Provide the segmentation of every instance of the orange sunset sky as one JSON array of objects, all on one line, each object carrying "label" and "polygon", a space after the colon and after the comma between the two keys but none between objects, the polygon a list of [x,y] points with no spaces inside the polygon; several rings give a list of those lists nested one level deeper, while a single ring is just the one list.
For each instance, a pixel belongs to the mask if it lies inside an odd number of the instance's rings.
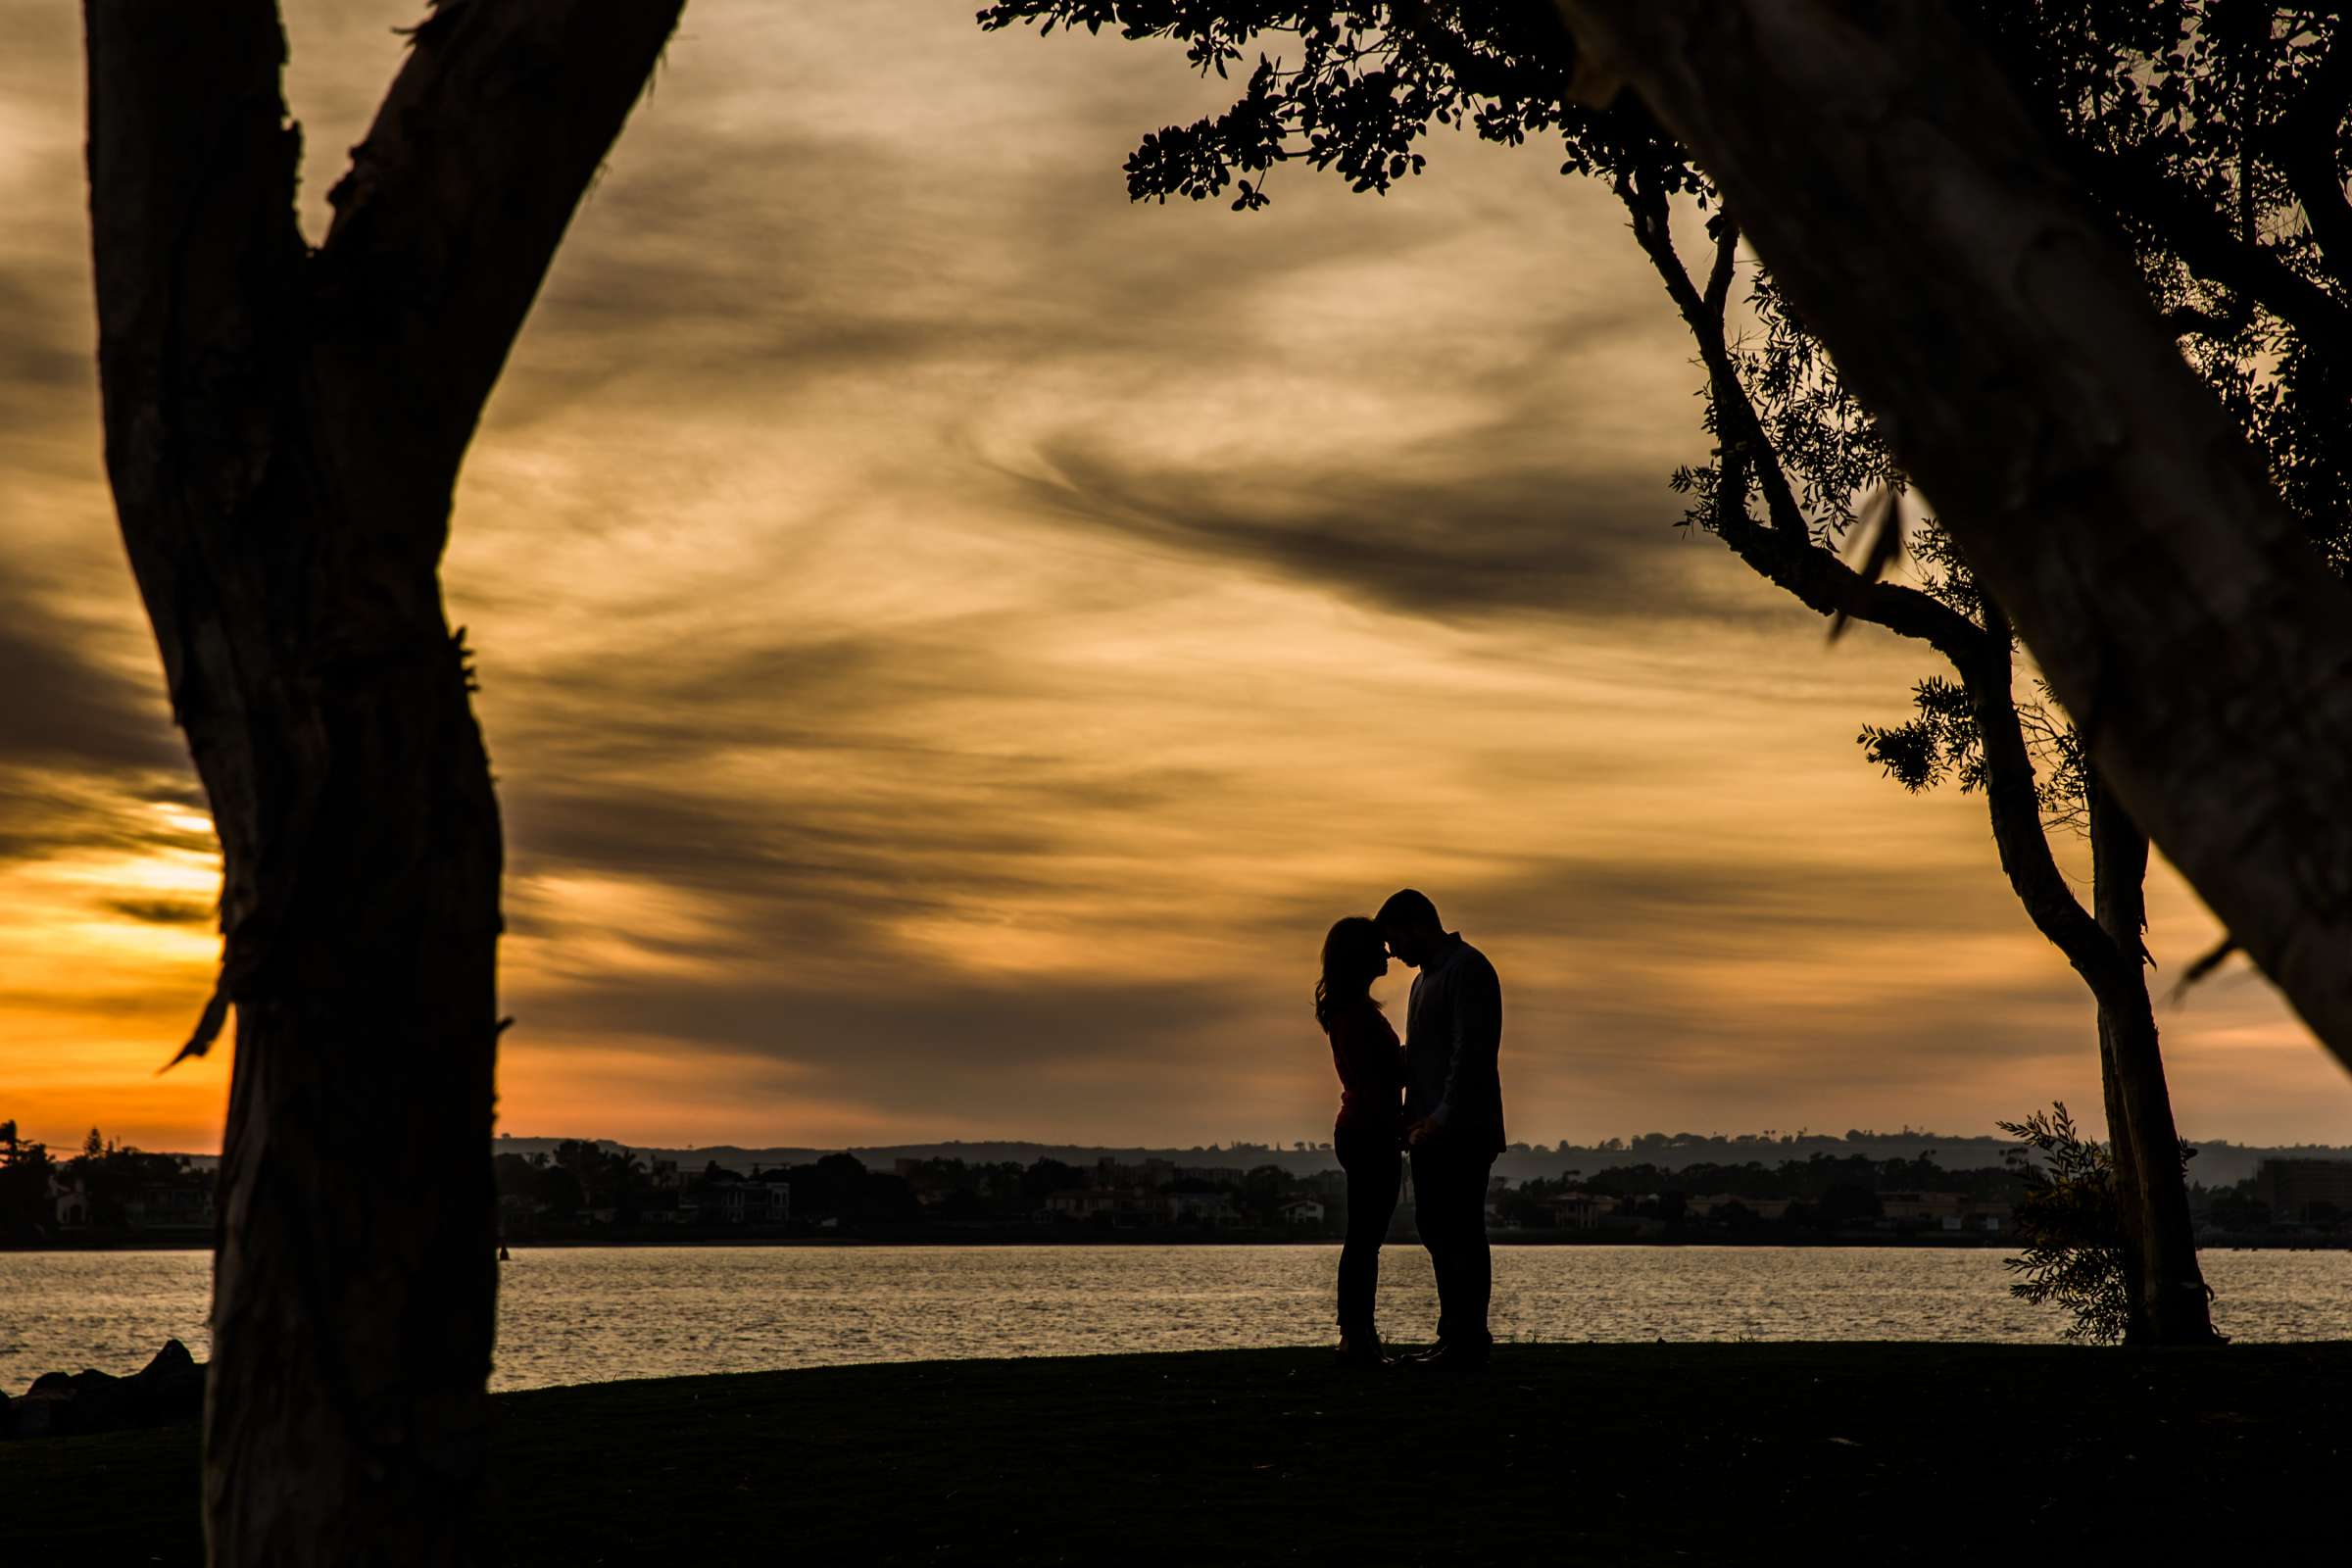
[{"label": "orange sunset sky", "polygon": [[[1143,132],[1224,102],[1169,46],[976,31],[971,0],[699,0],[564,246],[466,464],[446,575],[453,621],[469,626],[510,836],[501,1128],[652,1143],[832,1144],[986,1137],[1172,1144],[1328,1137],[1332,1072],[1306,1007],[1323,928],[1410,883],[1494,957],[1506,985],[1505,1081],[1516,1139],[1916,1124],[1971,1133],[2057,1097],[2097,1109],[2090,1005],[2000,880],[1980,803],[1951,791],[1914,800],[1861,760],[1859,724],[1897,719],[1933,660],[1866,627],[1838,643],[1710,539],[1680,534],[1668,472],[1706,453],[1689,343],[1604,188],[1559,177],[1556,155],[1438,134],[1427,175],[1379,200],[1298,168],[1277,172],[1269,212],[1127,204],[1119,166]],[[147,1148],[217,1149],[229,1054],[157,1074],[209,995],[217,861],[113,520],[100,464],[75,9],[0,0],[0,1115],[63,1144],[93,1124]],[[2352,1084],[2242,963],[2159,1012],[2183,1132],[2245,1141],[2352,1141]],[[307,129],[309,222],[395,68],[416,0],[289,3],[291,109]],[[2157,870],[2151,942],[2162,987],[2219,932],[2174,874]]]}]

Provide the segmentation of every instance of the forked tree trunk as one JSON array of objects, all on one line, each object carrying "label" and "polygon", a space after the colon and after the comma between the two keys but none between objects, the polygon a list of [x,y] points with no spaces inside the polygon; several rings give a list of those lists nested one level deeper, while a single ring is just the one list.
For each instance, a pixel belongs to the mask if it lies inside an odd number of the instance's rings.
[{"label": "forked tree trunk", "polygon": [[307,249],[293,208],[300,143],[280,101],[283,35],[270,0],[87,0],[90,172],[108,467],[125,542],[222,845],[221,989],[190,1048],[200,1052],[233,1003],[237,1047],[224,1147],[206,1430],[205,1517],[213,1561],[224,1564],[442,1563],[469,1556],[469,1503],[482,1461],[496,1286],[490,1155],[501,853],[498,816],[462,649],[445,624],[437,574],[459,462],[564,226],[675,24],[677,0],[445,0],[430,15],[343,183],[325,244]]},{"label": "forked tree trunk", "polygon": [[[1760,575],[1825,616],[1844,613],[1929,644],[1950,661],[1970,696],[1982,748],[1984,799],[2002,869],[2034,925],[2070,960],[2098,1004],[2099,1050],[2133,1343],[2211,1343],[2213,1336],[2189,1232],[2186,1188],[2175,1172],[2143,1181],[2137,1151],[2177,1141],[2141,963],[2146,842],[2112,796],[2095,788],[2091,811],[2095,914],[2083,909],[2051,855],[2032,760],[2014,701],[2012,633],[1995,609],[1983,627],[1917,588],[1864,578],[1815,539],[1738,372],[1724,318],[1738,233],[1719,214],[1714,264],[1703,293],[1674,250],[1668,204],[1659,186],[1634,170],[1617,185],[1635,232],[1698,345],[1724,452],[1713,519],[1718,536]],[[2195,1282],[2194,1294],[2174,1292],[2154,1310],[2152,1277]],[[1750,482],[1764,498],[1768,517],[1761,525],[1746,514]]]},{"label": "forked tree trunk", "polygon": [[2305,543],[2241,436],[2181,359],[2132,268],[2067,178],[1990,62],[1941,5],[1785,0],[1554,0],[1574,35],[1594,97],[1626,81],[1717,182],[1762,258],[1872,413],[2082,730],[2092,757],[2132,811],[2339,1059],[2352,1059],[2352,596]]},{"label": "forked tree trunk", "polygon": [[2093,858],[2094,905],[2099,923],[2129,967],[2129,977],[2101,988],[2099,1017],[2102,1063],[2107,1070],[2111,1139],[2117,1155],[2116,1188],[2127,1239],[2127,1262],[2137,1270],[2134,1305],[2146,1344],[2174,1346],[2217,1343],[2208,1308],[2211,1297],[2201,1274],[2175,1122],[2145,976],[2143,940],[2148,841],[2093,769],[2087,780],[2089,829]]}]

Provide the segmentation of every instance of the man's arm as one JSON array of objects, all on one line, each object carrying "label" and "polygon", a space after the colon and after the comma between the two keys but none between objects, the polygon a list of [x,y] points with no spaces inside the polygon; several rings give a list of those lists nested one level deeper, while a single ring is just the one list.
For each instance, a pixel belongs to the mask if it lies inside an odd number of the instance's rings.
[{"label": "man's arm", "polygon": [[1498,978],[1491,964],[1481,959],[1456,966],[1447,997],[1449,1017],[1448,1061],[1445,1090],[1428,1119],[1435,1128],[1444,1129],[1448,1124],[1466,1077],[1472,1081],[1494,1078],[1498,1071],[1500,1003]]}]

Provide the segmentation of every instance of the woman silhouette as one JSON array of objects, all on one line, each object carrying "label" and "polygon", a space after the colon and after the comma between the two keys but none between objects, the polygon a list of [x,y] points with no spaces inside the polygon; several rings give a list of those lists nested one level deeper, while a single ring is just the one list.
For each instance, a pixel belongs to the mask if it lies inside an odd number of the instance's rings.
[{"label": "woman silhouette", "polygon": [[1340,1359],[1348,1365],[1377,1366],[1383,1359],[1374,1311],[1380,1250],[1397,1200],[1400,1176],[1402,1055],[1396,1034],[1369,994],[1370,984],[1387,973],[1389,956],[1381,931],[1371,919],[1347,916],[1333,925],[1322,948],[1322,972],[1314,993],[1314,1015],[1328,1037],[1343,1092],[1334,1131],[1334,1149],[1348,1179],[1348,1225],[1338,1277],[1338,1321],[1341,1331]]}]

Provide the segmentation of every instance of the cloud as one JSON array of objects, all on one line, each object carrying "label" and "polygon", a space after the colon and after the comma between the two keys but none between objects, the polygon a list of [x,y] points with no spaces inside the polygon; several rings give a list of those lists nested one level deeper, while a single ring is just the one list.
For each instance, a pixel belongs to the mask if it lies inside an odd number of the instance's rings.
[{"label": "cloud", "polygon": [[[1972,800],[1904,798],[1855,760],[1854,725],[1903,711],[1917,653],[1861,635],[1825,654],[1819,625],[1709,542],[1674,534],[1670,470],[1705,453],[1689,344],[1604,189],[1558,177],[1552,156],[1439,137],[1432,173],[1377,201],[1300,172],[1263,215],[1127,204],[1118,166],[1141,133],[1229,97],[1166,51],[1106,39],[980,35],[961,11],[877,0],[698,5],[565,240],[466,463],[445,580],[478,661],[509,845],[504,1118],[539,1130],[553,1105],[618,1136],[790,1141],[804,1133],[1169,1139],[1310,1134],[1330,1111],[1329,1058],[1303,1008],[1322,929],[1406,882],[1426,888],[1505,968],[1514,1124],[1546,1138],[1704,1121],[1946,1119],[2096,1089],[2080,987],[2016,910]],[[174,1030],[210,970],[201,806],[108,514],[94,402],[75,29],[55,8],[16,4],[0,77],[0,188],[13,220],[0,267],[0,493],[24,537],[0,591],[0,879],[16,924],[0,964],[0,1015],[61,1041],[117,1027],[122,999],[147,996]],[[288,5],[311,218],[392,74],[412,5]],[[2184,1083],[2230,1082],[2236,1037],[2297,1028],[2254,988],[2205,995],[2166,1048]],[[2338,1113],[2341,1087],[2264,1059],[2279,1120]],[[2192,951],[2212,929],[2186,894],[2162,893],[2159,937]]]},{"label": "cloud", "polygon": [[104,906],[115,912],[144,923],[162,925],[199,925],[211,923],[216,915],[215,906],[203,903],[172,900],[109,899]]},{"label": "cloud", "polygon": [[1250,558],[1297,577],[1362,595],[1382,608],[1434,616],[1652,614],[1688,596],[1650,487],[1558,472],[1474,469],[1444,480],[1389,481],[1377,471],[1285,474],[1170,472],[1120,462],[1115,433],[1102,432],[1083,447],[1073,442],[1041,452],[1043,473],[1015,476],[1037,507],[1080,521],[1207,553]]},{"label": "cloud", "polygon": [[160,671],[151,687],[80,655],[75,627],[51,613],[22,579],[0,581],[0,755],[16,764],[124,773],[185,768],[185,755],[160,694]]}]

